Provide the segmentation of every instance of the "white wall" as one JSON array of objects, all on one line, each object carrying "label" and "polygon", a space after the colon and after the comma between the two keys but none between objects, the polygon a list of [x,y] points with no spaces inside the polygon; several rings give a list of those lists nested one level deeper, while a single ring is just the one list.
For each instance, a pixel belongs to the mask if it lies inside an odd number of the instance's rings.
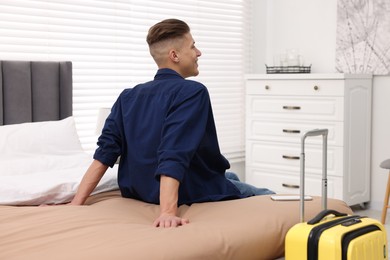
[{"label": "white wall", "polygon": [[375,76],[373,83],[373,102],[372,133],[372,146],[371,169],[372,180],[371,181],[371,207],[377,209],[381,209],[383,203],[387,180],[388,175],[388,171],[379,167],[379,164],[384,160],[390,158],[390,80],[390,76]]},{"label": "white wall", "polygon": [[[254,37],[253,48],[253,68],[251,73],[265,73],[265,63],[273,65],[273,56],[291,48],[297,48],[304,57],[305,61],[311,63],[313,73],[335,73],[336,34],[337,12],[337,0],[254,0],[254,11],[253,33]],[[381,161],[390,157],[390,76],[374,76],[373,85],[373,113],[372,128],[371,189],[371,199],[370,208],[381,209],[383,202],[387,179],[387,171],[378,167]]]}]

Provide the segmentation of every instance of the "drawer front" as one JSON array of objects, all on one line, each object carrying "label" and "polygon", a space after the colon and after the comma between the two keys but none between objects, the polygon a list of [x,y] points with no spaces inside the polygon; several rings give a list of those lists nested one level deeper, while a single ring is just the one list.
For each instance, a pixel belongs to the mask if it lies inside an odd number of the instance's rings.
[{"label": "drawer front", "polygon": [[344,80],[290,80],[246,80],[247,94],[276,95],[306,96],[344,96]]},{"label": "drawer front", "polygon": [[[297,176],[280,173],[271,171],[267,169],[258,168],[254,168],[248,167],[247,170],[246,182],[258,187],[267,188],[279,194],[299,194],[300,190],[300,178]],[[322,196],[322,181],[320,176],[314,176],[309,174],[305,176],[305,195]],[[343,194],[342,193],[343,187],[342,178],[340,177],[328,176],[327,187],[328,198],[342,199]]]},{"label": "drawer front", "polygon": [[[246,160],[247,165],[255,167],[278,170],[293,175],[299,176],[300,170],[300,158],[301,148],[300,144],[292,145],[284,144],[273,142],[265,142],[258,141],[254,142],[247,142],[246,151],[247,149]],[[321,176],[322,172],[322,145],[314,145],[306,144],[305,149],[305,172]],[[343,147],[328,146],[327,155],[327,172],[328,176],[343,176]]]},{"label": "drawer front", "polygon": [[322,97],[314,99],[309,97],[286,97],[258,96],[247,96],[247,116],[252,119],[256,118],[263,119],[307,119],[319,121],[324,120],[343,121],[344,108],[343,105],[343,98],[339,97]]},{"label": "drawer front", "polygon": [[[302,121],[298,122],[286,120],[280,121],[276,121],[257,119],[248,120],[246,127],[247,138],[252,140],[273,141],[296,143],[301,143],[301,136],[307,131],[315,129],[322,129],[324,128],[329,130],[328,135],[328,145],[343,146],[343,123],[338,121],[329,122],[313,121]],[[322,144],[322,136],[317,136],[315,137],[307,138],[307,143],[314,144]]]}]

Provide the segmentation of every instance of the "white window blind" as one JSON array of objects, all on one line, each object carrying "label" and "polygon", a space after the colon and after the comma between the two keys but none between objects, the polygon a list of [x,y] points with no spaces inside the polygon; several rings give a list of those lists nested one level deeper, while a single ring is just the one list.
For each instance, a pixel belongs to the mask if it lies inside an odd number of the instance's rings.
[{"label": "white window blind", "polygon": [[200,76],[191,79],[200,81],[208,87],[211,98],[222,152],[231,160],[243,160],[244,146],[244,85],[243,76],[249,65],[249,43],[250,31],[248,27],[251,1],[241,0],[215,0],[211,1],[193,0],[139,1],[120,0],[0,0],[0,60],[67,60],[73,62],[73,110],[79,135],[84,148],[91,152],[95,149],[97,137],[95,133],[96,120],[99,108],[112,106],[120,92],[124,89],[152,79],[157,68],[149,54],[145,38],[149,27],[159,21],[168,18],[176,18],[184,20],[189,24],[197,46],[202,52],[199,62]]}]

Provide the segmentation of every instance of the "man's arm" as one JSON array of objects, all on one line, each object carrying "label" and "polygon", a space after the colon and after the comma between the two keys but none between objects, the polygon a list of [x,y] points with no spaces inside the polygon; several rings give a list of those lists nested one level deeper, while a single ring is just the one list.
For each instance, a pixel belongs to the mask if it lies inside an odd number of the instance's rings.
[{"label": "man's arm", "polygon": [[177,216],[177,210],[179,182],[175,179],[164,175],[160,175],[160,214],[158,218],[153,223],[155,227],[175,227],[189,223],[188,219],[184,219]]},{"label": "man's arm", "polygon": [[96,187],[101,179],[108,168],[108,166],[104,164],[97,160],[94,160],[89,167],[84,176],[77,191],[75,196],[71,202],[68,204],[73,205],[83,205],[87,199]]}]

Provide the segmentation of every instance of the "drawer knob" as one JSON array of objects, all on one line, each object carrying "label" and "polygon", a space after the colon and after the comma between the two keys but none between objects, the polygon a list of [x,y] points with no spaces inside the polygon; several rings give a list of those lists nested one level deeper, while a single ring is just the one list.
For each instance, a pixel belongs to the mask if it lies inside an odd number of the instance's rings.
[{"label": "drawer knob", "polygon": [[283,106],[283,109],[288,110],[299,110],[302,108],[299,106]]},{"label": "drawer knob", "polygon": [[300,158],[300,156],[294,156],[282,155],[282,158],[292,160],[299,160]]},{"label": "drawer knob", "polygon": [[298,185],[290,184],[282,183],[282,186],[286,188],[300,189],[299,188],[301,187]]},{"label": "drawer knob", "polygon": [[319,88],[316,84],[316,86],[314,86],[314,90],[317,91],[319,90]]},{"label": "drawer knob", "polygon": [[300,133],[300,130],[295,130],[287,129],[283,129],[284,134],[285,133],[289,133],[298,134]]},{"label": "drawer knob", "polygon": [[265,89],[268,90],[270,89],[270,86],[269,85],[265,85]]}]

